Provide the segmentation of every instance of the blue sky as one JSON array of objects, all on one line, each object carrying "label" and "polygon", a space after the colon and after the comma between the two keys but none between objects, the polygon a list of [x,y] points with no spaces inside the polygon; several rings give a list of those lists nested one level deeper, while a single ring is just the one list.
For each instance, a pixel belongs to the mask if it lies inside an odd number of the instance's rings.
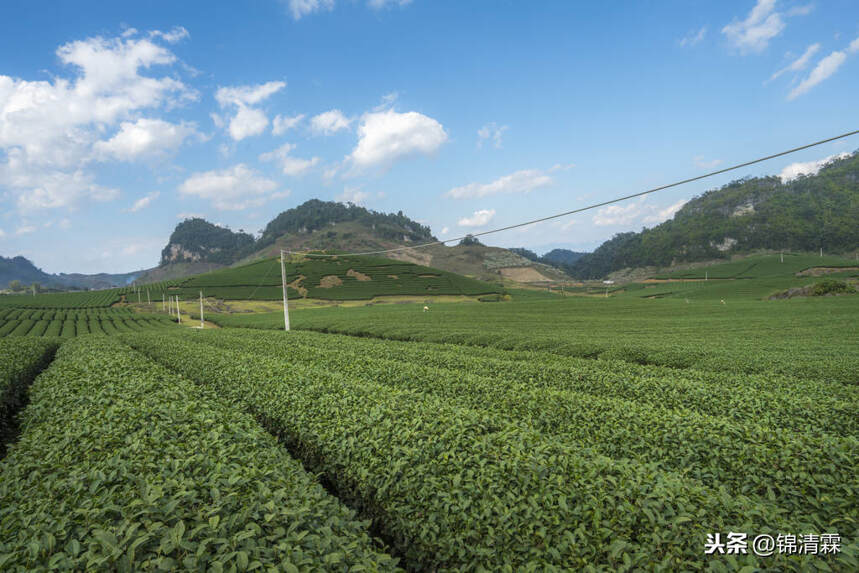
[{"label": "blue sky", "polygon": [[[6,1],[0,28],[0,255],[26,255],[48,272],[122,272],[155,265],[173,227],[185,216],[199,215],[217,223],[255,233],[281,211],[313,198],[357,202],[373,210],[403,212],[429,226],[442,239],[572,209],[857,128],[859,83],[859,4],[851,0],[811,1],[764,0],[601,3],[479,0],[257,0],[246,2],[46,2]],[[744,175],[811,173],[823,158],[859,148],[855,138],[617,206],[487,237],[488,244],[529,247],[540,252],[556,246],[588,251],[616,233],[651,226],[669,217],[689,198]]]}]

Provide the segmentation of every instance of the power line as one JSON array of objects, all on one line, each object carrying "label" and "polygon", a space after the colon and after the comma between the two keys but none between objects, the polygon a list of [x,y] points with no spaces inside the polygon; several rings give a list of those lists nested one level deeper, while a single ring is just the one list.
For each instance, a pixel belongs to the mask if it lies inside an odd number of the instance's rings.
[{"label": "power line", "polygon": [[[354,256],[362,256],[383,254],[446,244],[450,242],[460,241],[467,237],[478,237],[522,227],[559,218],[654,193],[659,191],[697,181],[790,154],[858,134],[859,130],[854,130],[842,134],[741,163],[717,170],[698,176],[682,180],[621,197],[552,215],[519,223],[477,233],[472,233],[459,237],[444,240],[440,240],[414,245],[374,251],[333,254],[312,254],[318,257]],[[303,253],[284,251],[295,254],[307,254],[307,251]]]}]

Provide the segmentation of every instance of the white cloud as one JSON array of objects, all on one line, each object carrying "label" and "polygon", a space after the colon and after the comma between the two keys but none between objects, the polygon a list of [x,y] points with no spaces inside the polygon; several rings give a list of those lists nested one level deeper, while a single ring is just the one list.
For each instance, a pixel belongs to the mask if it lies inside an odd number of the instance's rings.
[{"label": "white cloud", "polygon": [[233,140],[238,141],[250,136],[260,135],[265,131],[268,125],[268,120],[265,114],[261,110],[254,108],[240,107],[237,113],[230,121],[228,131]]},{"label": "white cloud", "polygon": [[399,92],[391,92],[382,96],[381,103],[372,109],[374,111],[380,111],[384,110],[389,109],[395,104],[399,97]]},{"label": "white cloud", "polygon": [[411,3],[412,0],[368,0],[368,6],[375,9],[380,9],[385,8],[389,6],[405,6]]},{"label": "white cloud", "polygon": [[650,205],[646,203],[646,196],[640,199],[626,204],[615,204],[599,209],[592,218],[592,222],[597,226],[629,226],[637,222],[649,224],[657,224],[672,218],[688,201],[684,199],[664,207],[660,207],[656,205]]},{"label": "white cloud", "polygon": [[292,117],[279,115],[276,115],[272,122],[272,131],[273,135],[281,135],[288,130],[296,127],[301,121],[305,117],[303,113]]},{"label": "white cloud", "polygon": [[[264,112],[256,107],[252,107],[262,102],[285,87],[287,83],[280,81],[271,81],[263,84],[243,86],[221,87],[216,91],[215,98],[221,108],[235,108],[237,113],[230,119],[228,131],[233,140],[238,141],[248,137],[262,134],[268,126],[268,119]],[[225,124],[225,118],[216,114],[212,114],[212,119],[219,128]]]},{"label": "white cloud", "polygon": [[348,129],[353,120],[347,117],[338,109],[332,109],[312,117],[310,121],[312,132],[323,135],[331,135],[341,130]]},{"label": "white cloud", "polygon": [[38,229],[33,225],[23,224],[16,229],[15,234],[17,236],[33,233]]},{"label": "white cloud", "polygon": [[96,155],[103,159],[112,158],[124,161],[131,161],[143,157],[163,157],[181,146],[185,139],[197,133],[194,123],[183,122],[175,124],[158,119],[139,118],[136,122],[122,122],[119,131],[109,140],[95,142],[94,149]]},{"label": "white cloud", "polygon": [[352,203],[356,205],[362,205],[364,202],[370,195],[369,193],[361,190],[360,187],[352,187],[346,186],[341,194],[335,200],[342,203]]},{"label": "white cloud", "polygon": [[839,51],[834,51],[820,61],[805,79],[788,94],[788,100],[792,100],[808,91],[815,86],[832,76],[847,59],[845,52]]},{"label": "white cloud", "polygon": [[775,11],[776,0],[759,0],[744,21],[735,21],[723,27],[722,32],[733,45],[743,53],[763,51],[768,45],[769,41],[779,35],[784,29],[785,25],[782,13]]},{"label": "white cloud", "polygon": [[491,139],[495,148],[502,148],[502,139],[504,131],[510,128],[506,125],[498,126],[495,122],[491,122],[480,128],[477,133],[478,136],[477,147],[481,148],[484,142]]},{"label": "white cloud", "polygon": [[299,158],[289,155],[295,149],[297,145],[286,143],[275,150],[270,152],[261,154],[259,160],[265,162],[273,161],[277,163],[285,175],[292,176],[302,175],[321,161],[319,157],[314,157],[310,159]]},{"label": "white cloud", "polygon": [[858,37],[852,41],[848,48],[849,53],[854,53],[859,52],[859,37]]},{"label": "white cloud", "polygon": [[296,176],[301,175],[321,162],[319,157],[313,157],[309,159],[300,158],[288,156],[281,161],[281,168],[284,175],[291,176]]},{"label": "white cloud", "polygon": [[627,225],[639,218],[642,214],[643,206],[641,201],[635,201],[624,206],[616,204],[601,208],[593,217],[593,223],[598,226]]},{"label": "white cloud", "polygon": [[263,177],[242,163],[231,168],[218,171],[211,171],[194,174],[178,187],[180,194],[195,196],[211,201],[213,206],[219,210],[241,210],[249,207],[260,206],[268,199],[267,195],[276,189],[277,185],[274,181]]},{"label": "white cloud", "polygon": [[482,209],[474,212],[472,216],[462,218],[458,221],[458,225],[462,227],[479,227],[488,224],[494,217],[496,213],[494,209]]},{"label": "white cloud", "polygon": [[83,199],[107,200],[119,193],[97,185],[86,167],[96,156],[94,149],[100,134],[122,121],[132,119],[144,109],[170,108],[195,99],[198,95],[175,77],[144,75],[147,71],[176,63],[176,57],[166,48],[156,43],[161,37],[136,37],[137,32],[129,29],[123,37],[107,39],[98,37],[68,43],[57,49],[57,57],[74,71],[70,78],[56,77],[49,81],[29,81],[0,75],[0,151],[5,152],[5,161],[0,160],[0,184],[10,189],[21,209],[71,206]]},{"label": "white cloud", "polygon": [[288,3],[289,9],[294,19],[298,20],[304,16],[322,10],[332,10],[334,6],[334,0],[289,0]]},{"label": "white cloud", "polygon": [[711,169],[716,167],[722,163],[722,159],[717,159],[707,160],[702,156],[694,156],[693,160],[695,164],[698,168],[705,169]]},{"label": "white cloud", "polygon": [[698,44],[705,38],[707,31],[707,27],[703,25],[699,30],[691,32],[681,39],[679,41],[680,46],[685,47],[690,46],[694,46]]},{"label": "white cloud", "polygon": [[783,182],[788,182],[802,175],[814,175],[818,173],[820,169],[832,161],[849,157],[849,153],[843,152],[838,154],[832,155],[816,161],[800,162],[793,163],[787,166],[781,171],[779,176]]},{"label": "white cloud", "polygon": [[4,229],[0,229],[0,238],[2,238],[6,236],[6,233],[2,230]]},{"label": "white cloud", "polygon": [[783,68],[774,73],[771,77],[770,81],[774,80],[785,73],[790,72],[796,72],[804,70],[807,66],[811,58],[820,50],[820,43],[816,43],[809,46],[801,56]]},{"label": "white cloud", "polygon": [[173,44],[177,43],[180,41],[189,37],[189,32],[183,26],[176,26],[168,32],[157,31],[157,30],[150,32],[150,36],[155,37],[159,37],[168,43]]},{"label": "white cloud", "polygon": [[655,213],[644,217],[644,222],[651,224],[658,224],[672,218],[688,201],[684,199],[682,199],[671,205],[659,210]]},{"label": "white cloud", "polygon": [[447,235],[449,231],[449,228],[447,227],[443,227],[441,230],[440,234],[443,235]]},{"label": "white cloud", "polygon": [[527,193],[549,185],[553,183],[553,179],[543,171],[533,170],[522,170],[499,178],[489,183],[484,184],[478,183],[472,183],[449,190],[444,196],[456,199],[462,199],[475,198],[504,193]]},{"label": "white cloud", "polygon": [[283,89],[287,84],[282,81],[271,81],[263,84],[255,85],[227,87],[220,87],[217,91],[215,97],[221,107],[226,107],[231,105],[239,107],[255,105],[260,103],[275,93]]},{"label": "white cloud", "polygon": [[0,164],[0,183],[6,184],[17,197],[16,206],[23,211],[54,208],[71,207],[85,199],[97,201],[110,201],[119,196],[118,190],[101,186],[95,183],[93,175],[81,169],[70,172],[56,169],[41,169],[21,164],[19,150],[12,150],[9,154],[7,165]]},{"label": "white cloud", "polygon": [[[334,8],[335,0],[287,0],[287,6],[293,18],[298,20],[307,15],[317,12],[326,11],[330,11]],[[378,10],[392,6],[405,6],[411,3],[412,0],[367,0],[367,4],[370,8]]]},{"label": "white cloud", "polygon": [[361,119],[361,124],[358,129],[359,141],[349,157],[353,165],[358,169],[375,166],[387,166],[398,159],[417,154],[432,154],[447,141],[448,136],[441,124],[434,119],[417,112],[398,113],[392,109],[379,112],[367,113]]},{"label": "white cloud", "polygon": [[139,199],[134,203],[132,207],[127,210],[127,212],[137,212],[147,207],[156,199],[160,196],[160,192],[155,191]]}]

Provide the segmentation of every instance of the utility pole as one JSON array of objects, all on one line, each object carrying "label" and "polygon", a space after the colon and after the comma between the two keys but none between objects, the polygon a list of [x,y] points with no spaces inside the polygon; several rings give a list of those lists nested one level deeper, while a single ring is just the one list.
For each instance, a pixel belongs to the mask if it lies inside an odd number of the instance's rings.
[{"label": "utility pole", "polygon": [[176,298],[176,302],[177,320],[178,323],[181,324],[181,314],[179,304],[179,298],[177,294]]},{"label": "utility pole", "polygon": [[823,257],[822,246],[820,249],[820,256],[821,258]]},{"label": "utility pole", "polygon": [[287,287],[285,265],[284,256],[284,252],[281,248],[280,257],[282,276],[283,299],[284,317],[284,327],[285,331],[290,331],[290,326],[288,310],[288,304]]},{"label": "utility pole", "polygon": [[203,298],[202,289],[200,292],[200,328],[203,329],[204,327],[204,315],[203,302]]},{"label": "utility pole", "polygon": [[782,264],[784,260],[783,259],[783,251],[780,255],[780,261]]},{"label": "utility pole", "polygon": [[147,304],[150,305],[151,305],[150,292],[148,288],[147,290]]}]

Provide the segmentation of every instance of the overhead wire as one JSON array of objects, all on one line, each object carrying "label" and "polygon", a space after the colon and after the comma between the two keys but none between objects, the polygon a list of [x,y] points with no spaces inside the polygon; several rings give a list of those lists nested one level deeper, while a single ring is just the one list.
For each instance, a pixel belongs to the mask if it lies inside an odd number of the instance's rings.
[{"label": "overhead wire", "polygon": [[858,134],[859,130],[853,130],[845,133],[768,155],[696,176],[624,196],[551,215],[485,231],[467,234],[459,237],[388,249],[360,252],[328,254],[305,251],[283,251],[290,254],[309,255],[316,257],[333,257],[377,255],[410,250],[445,244],[451,242],[457,242],[469,237],[479,237],[527,226],[606,206],[708,178],[780,157],[831,142],[846,138]]}]

